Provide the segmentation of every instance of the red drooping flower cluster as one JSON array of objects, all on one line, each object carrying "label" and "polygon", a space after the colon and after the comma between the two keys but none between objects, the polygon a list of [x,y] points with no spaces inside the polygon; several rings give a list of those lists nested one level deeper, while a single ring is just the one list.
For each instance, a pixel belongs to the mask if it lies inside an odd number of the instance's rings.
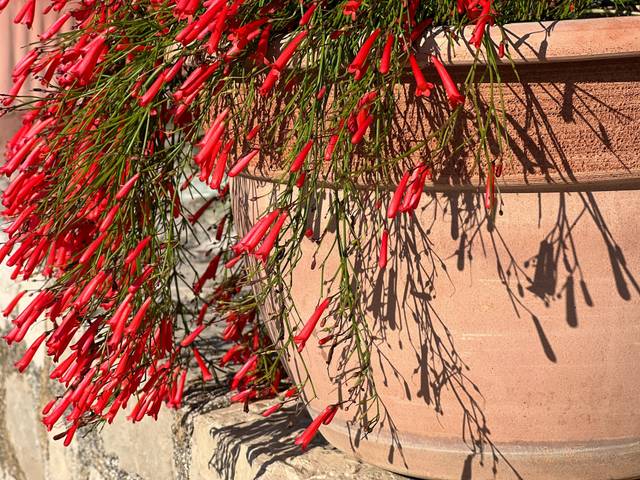
[{"label": "red drooping flower cluster", "polygon": [[[248,61],[266,70],[257,83],[260,96],[269,98],[298,53],[318,43],[309,30],[325,5],[315,0],[306,4],[297,26],[273,61],[268,59],[276,15],[283,2],[276,0],[260,7],[260,18],[245,21],[241,13],[246,0],[149,0],[145,2],[74,2],[51,0],[45,10],[59,13],[59,18],[40,38],[47,43],[73,20],[77,40],[72,44],[61,42],[29,50],[12,71],[14,85],[2,103],[10,107],[29,76],[35,77],[47,91],[24,117],[22,126],[9,142],[1,172],[12,180],[1,196],[8,240],[0,249],[0,261],[13,268],[12,279],[27,279],[37,272],[50,280],[12,320],[13,327],[4,337],[8,343],[22,342],[35,324],[44,318],[44,331],[31,344],[17,366],[22,372],[42,347],[57,365],[50,375],[67,389],[45,407],[43,421],[49,430],[62,418],[67,420],[66,445],[79,427],[99,417],[110,421],[136,397],[129,419],[137,422],[145,416],[156,417],[162,404],[180,407],[188,373],[183,353],[190,350],[206,382],[214,376],[194,341],[209,327],[205,320],[208,307],[225,302],[239,292],[234,285],[219,286],[201,307],[195,323],[184,336],[177,331],[176,311],[162,310],[167,303],[162,251],[172,248],[171,240],[157,232],[157,223],[167,212],[159,212],[153,192],[161,191],[173,217],[195,223],[214,201],[223,201],[228,191],[225,178],[240,175],[261,154],[260,146],[253,143],[261,128],[259,124],[239,133],[230,107],[216,107],[204,135],[190,130],[202,92],[220,92],[225,86],[233,64]],[[395,25],[382,25],[365,34],[360,47],[344,70],[357,83],[378,68],[379,75],[388,76],[392,69],[411,68],[416,85],[416,96],[428,97],[435,86],[426,80],[412,47],[433,20],[415,20],[420,0],[408,0],[408,15]],[[222,337],[232,344],[219,363],[242,365],[232,380],[233,401],[243,402],[279,394],[282,373],[279,367],[269,386],[259,382],[260,353],[268,343],[253,313],[227,312]],[[351,145],[361,145],[375,121],[376,103],[381,92],[375,88],[362,96],[352,111],[338,122],[328,139],[306,136],[288,171],[298,175],[296,185],[302,189],[311,150],[324,151],[324,160],[330,161],[346,131]],[[230,268],[246,255],[267,263],[290,216],[286,208],[276,208],[265,215],[231,248],[233,259],[218,251],[192,284],[195,296],[218,276],[220,261]],[[194,139],[198,151],[193,158],[199,180],[219,193],[191,215],[181,206],[178,188],[170,177],[174,164],[165,167],[153,157],[169,143],[175,129]],[[113,124],[90,96],[77,95],[119,69],[136,78],[121,109],[145,119],[145,126],[127,138],[124,124]],[[117,23],[131,14],[130,8],[157,17],[161,35],[172,35],[183,56],[158,55],[152,38],[145,42],[130,39]],[[404,173],[386,212],[389,219],[416,209],[431,170],[424,164]],[[458,0],[457,9],[476,25],[471,41],[479,48],[486,28],[496,17],[490,0]],[[465,100],[439,58],[431,57],[452,108],[462,107]],[[295,442],[305,448],[321,426],[332,421],[338,407],[330,404]],[[301,352],[330,300],[324,299],[293,341]],[[36,10],[36,0],[27,0],[14,20],[31,28]],[[156,54],[153,70],[133,73],[126,70],[137,58]],[[355,21],[361,11],[361,0],[347,0],[341,12]],[[388,230],[384,229],[378,266],[383,270],[387,263]],[[21,291],[2,313],[8,317],[26,295]],[[222,216],[215,235],[219,241],[225,232],[227,216]],[[229,161],[239,152],[239,139],[250,145],[231,166]],[[322,86],[315,96],[318,102],[324,99],[331,86]],[[108,144],[102,142],[104,132],[116,132]],[[284,402],[298,394],[291,389],[284,393]],[[66,121],[78,113],[84,122]],[[328,37],[335,40],[344,33],[341,29]],[[0,0],[0,12],[10,1]],[[114,160],[112,152],[127,152]],[[264,415],[280,409],[280,402]],[[179,189],[189,187],[190,176]]]}]

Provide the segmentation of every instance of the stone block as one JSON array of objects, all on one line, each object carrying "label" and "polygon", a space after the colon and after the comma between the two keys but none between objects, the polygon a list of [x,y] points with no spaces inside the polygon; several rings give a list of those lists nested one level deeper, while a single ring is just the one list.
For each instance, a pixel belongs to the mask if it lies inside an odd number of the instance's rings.
[{"label": "stone block", "polygon": [[268,407],[267,403],[256,403],[248,414],[244,412],[241,405],[234,405],[207,413],[194,418],[191,442],[191,457],[190,480],[315,480],[325,479],[398,480],[402,477],[362,463],[331,447],[318,435],[305,453],[294,443],[295,437],[310,420],[303,415],[295,416],[285,411],[274,414],[266,419],[257,413]]},{"label": "stone block", "polygon": [[112,457],[117,464],[119,469],[143,479],[171,479],[176,478],[174,466],[174,448],[172,431],[175,413],[167,409],[161,409],[157,422],[147,417],[140,422],[135,424],[126,419],[125,412],[120,412],[113,424],[105,426],[100,433],[104,455]]}]

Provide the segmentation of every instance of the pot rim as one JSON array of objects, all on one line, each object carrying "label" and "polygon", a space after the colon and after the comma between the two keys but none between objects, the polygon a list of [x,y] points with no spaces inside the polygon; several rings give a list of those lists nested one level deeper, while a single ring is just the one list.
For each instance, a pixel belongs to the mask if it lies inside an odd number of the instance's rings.
[{"label": "pot rim", "polygon": [[[534,176],[524,180],[521,175],[513,175],[497,178],[495,183],[498,191],[502,193],[546,193],[614,191],[627,190],[640,190],[640,171],[606,172],[587,174],[576,174],[570,177],[557,174],[538,177]],[[424,186],[423,191],[427,193],[440,193],[465,192],[483,194],[487,183],[478,178],[463,182],[448,176],[440,176],[431,183]],[[289,174],[287,170],[272,170],[269,174],[262,174],[256,170],[241,173],[239,176],[248,179],[268,183],[286,185],[289,181]],[[370,191],[375,189],[394,192],[398,185],[386,184],[372,184],[359,182],[349,186],[362,191]],[[339,190],[343,188],[340,184],[330,181],[320,181],[316,184],[322,188]]]},{"label": "pot rim", "polygon": [[[611,58],[640,57],[640,15],[621,17],[608,17],[568,20],[514,23],[490,27],[489,32],[494,42],[505,34],[504,40],[509,54],[498,61],[506,65],[511,63],[524,64],[583,61]],[[466,26],[462,38],[452,41],[447,27],[436,28],[421,38],[418,44],[418,54],[420,58],[427,54],[438,53],[444,63],[455,66],[473,65],[477,54],[479,62],[487,62],[485,49],[481,48],[480,56],[468,40],[474,27]]]}]

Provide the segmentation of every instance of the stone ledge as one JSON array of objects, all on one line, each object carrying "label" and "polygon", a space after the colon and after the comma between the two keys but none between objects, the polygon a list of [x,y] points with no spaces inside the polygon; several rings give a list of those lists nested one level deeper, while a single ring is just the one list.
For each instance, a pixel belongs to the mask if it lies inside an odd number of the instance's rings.
[{"label": "stone ledge", "polygon": [[69,448],[63,447],[60,441],[53,441],[52,434],[45,431],[38,414],[40,401],[51,383],[37,381],[43,378],[41,368],[37,373],[24,376],[11,372],[11,363],[16,355],[0,344],[0,454],[0,480],[326,480],[399,480],[403,477],[360,462],[333,448],[319,434],[305,453],[294,442],[295,436],[310,422],[307,415],[283,411],[264,419],[259,413],[269,405],[263,402],[256,403],[247,414],[240,405],[228,405],[220,388],[194,384],[188,389],[183,409],[177,412],[163,409],[157,421],[146,418],[141,423],[133,424],[126,420],[123,411],[112,424],[98,430],[80,431]]},{"label": "stone ledge", "polygon": [[248,414],[244,412],[241,405],[234,405],[196,417],[193,422],[190,480],[239,480],[250,479],[271,480],[352,479],[375,480],[399,480],[403,477],[360,462],[331,447],[320,436],[316,437],[308,450],[304,452],[294,444],[295,435],[308,423],[308,417],[301,415],[295,416],[285,411],[276,413],[266,419],[256,413],[267,408],[268,403],[256,403]]}]

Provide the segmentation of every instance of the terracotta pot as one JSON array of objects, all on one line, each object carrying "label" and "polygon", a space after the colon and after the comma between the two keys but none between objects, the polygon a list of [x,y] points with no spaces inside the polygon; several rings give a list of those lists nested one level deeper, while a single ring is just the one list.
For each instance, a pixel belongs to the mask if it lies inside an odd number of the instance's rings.
[{"label": "terracotta pot", "polygon": [[[383,409],[377,428],[367,436],[352,422],[354,411],[339,411],[335,421],[320,431],[331,444],[368,462],[408,475],[436,479],[623,479],[640,477],[640,414],[636,406],[640,393],[640,222],[637,212],[640,208],[640,18],[513,25],[525,65],[519,66],[520,81],[506,73],[505,97],[511,141],[500,186],[503,212],[494,223],[487,219],[482,200],[483,186],[460,176],[458,167],[429,188],[413,219],[405,218],[390,244],[390,264],[383,273],[376,268],[379,233],[366,229],[367,212],[355,212],[371,255],[358,266],[369,325],[376,334],[372,349],[372,367]],[[328,185],[326,198],[316,206],[314,232],[328,231],[319,244],[305,238],[301,257],[291,280],[293,301],[301,317],[307,319],[319,301],[321,281],[339,264],[336,251],[330,254],[322,274],[316,263],[330,251],[334,230],[327,215],[332,189]],[[288,366],[296,379],[308,368],[316,394],[307,389],[312,415],[344,396],[347,385],[334,386],[335,361],[327,368],[327,353],[310,340],[302,356],[291,355]],[[282,187],[270,180],[271,172],[257,169],[250,175],[233,180],[232,189],[237,226],[242,234],[268,206],[269,193]],[[405,125],[419,125],[420,120],[408,102],[401,118]],[[265,316],[283,306],[264,305]],[[363,187],[363,200],[372,195]]]}]

